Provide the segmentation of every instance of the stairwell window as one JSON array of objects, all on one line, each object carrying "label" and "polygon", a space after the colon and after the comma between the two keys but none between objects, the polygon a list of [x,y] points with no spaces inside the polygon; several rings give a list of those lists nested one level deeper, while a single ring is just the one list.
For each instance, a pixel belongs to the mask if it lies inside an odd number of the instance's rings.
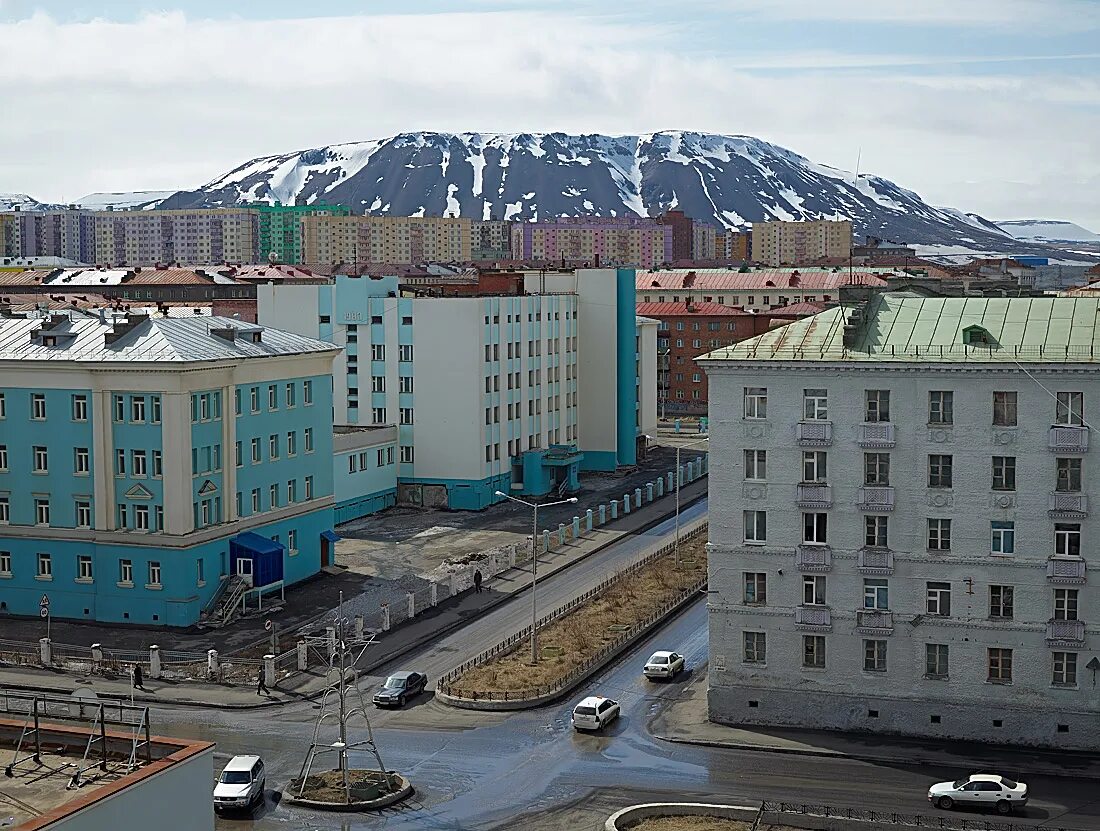
[{"label": "stairwell window", "polygon": [[747,419],[767,419],[767,388],[755,387],[746,387],[744,390],[744,417]]}]

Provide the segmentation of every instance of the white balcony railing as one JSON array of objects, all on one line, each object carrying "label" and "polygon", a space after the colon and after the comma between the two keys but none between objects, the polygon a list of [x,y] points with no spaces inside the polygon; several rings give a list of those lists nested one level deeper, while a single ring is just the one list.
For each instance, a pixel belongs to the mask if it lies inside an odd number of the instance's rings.
[{"label": "white balcony railing", "polygon": [[894,628],[893,615],[891,611],[857,609],[857,629],[863,634],[891,634]]},{"label": "white balcony railing", "polygon": [[832,421],[802,421],[797,424],[797,441],[800,446],[829,446],[832,442]]},{"label": "white balcony railing", "polygon": [[1084,583],[1086,579],[1086,561],[1079,557],[1052,557],[1048,559],[1047,572],[1048,581],[1052,583]]},{"label": "white balcony railing", "polygon": [[797,550],[796,559],[797,568],[802,572],[820,573],[830,571],[832,563],[832,550],[827,546],[820,546],[800,545]]},{"label": "white balcony railing", "polygon": [[1081,426],[1052,426],[1049,431],[1049,449],[1058,452],[1086,452],[1088,448],[1088,428]]},{"label": "white balcony railing", "polygon": [[892,486],[863,486],[858,493],[858,506],[861,511],[872,512],[888,512],[893,510],[895,505],[895,492]]},{"label": "white balcony railing", "polygon": [[858,567],[859,572],[866,575],[888,575],[893,572],[894,564],[893,551],[885,548],[865,547],[859,550]]},{"label": "white balcony railing", "polygon": [[1088,509],[1087,494],[1079,492],[1052,492],[1049,496],[1049,508],[1048,512],[1051,516],[1064,517],[1087,517]]},{"label": "white balcony railing", "polygon": [[1047,628],[1047,639],[1048,645],[1082,645],[1085,638],[1085,622],[1078,620],[1049,620]]},{"label": "white balcony railing", "polygon": [[831,487],[825,484],[811,483],[809,484],[798,484],[797,489],[796,502],[799,507],[806,508],[828,508],[832,506],[832,496]]},{"label": "white balcony railing", "polygon": [[805,630],[824,631],[831,630],[831,610],[824,606],[800,606],[795,609],[795,620],[796,628]]},{"label": "white balcony railing", "polygon": [[893,422],[873,422],[860,424],[858,443],[861,447],[877,448],[886,448],[895,446],[895,431]]}]

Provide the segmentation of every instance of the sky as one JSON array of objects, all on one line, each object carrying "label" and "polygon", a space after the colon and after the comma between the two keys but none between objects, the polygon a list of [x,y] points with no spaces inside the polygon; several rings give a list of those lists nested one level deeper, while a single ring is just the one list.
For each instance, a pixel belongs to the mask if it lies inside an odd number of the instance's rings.
[{"label": "sky", "polygon": [[223,0],[0,0],[0,192],[27,193],[41,201],[66,202],[95,191],[194,188],[254,157],[416,130],[635,134],[674,129],[757,136],[834,167],[880,175],[919,193],[927,201],[998,219],[1066,219],[1100,232],[1100,0],[376,0],[258,0],[246,3]]}]

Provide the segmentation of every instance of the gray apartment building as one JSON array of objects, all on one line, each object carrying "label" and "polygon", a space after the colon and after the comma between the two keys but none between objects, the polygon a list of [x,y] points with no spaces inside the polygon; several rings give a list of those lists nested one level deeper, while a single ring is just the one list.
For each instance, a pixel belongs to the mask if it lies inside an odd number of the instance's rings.
[{"label": "gray apartment building", "polygon": [[716,722],[878,732],[1063,748],[1094,748],[1100,737],[1100,691],[1094,682],[1100,665],[1100,603],[1087,572],[1097,525],[1089,510],[1100,496],[1100,471],[1089,418],[1100,420],[1100,300],[1089,298],[926,298],[884,293],[861,305],[838,307],[699,358],[710,379],[710,718]]}]

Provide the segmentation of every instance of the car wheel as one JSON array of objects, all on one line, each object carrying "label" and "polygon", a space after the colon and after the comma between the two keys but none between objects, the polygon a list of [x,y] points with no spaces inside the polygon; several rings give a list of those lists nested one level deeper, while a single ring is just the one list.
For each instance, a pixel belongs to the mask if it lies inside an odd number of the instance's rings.
[{"label": "car wheel", "polygon": [[1006,815],[1012,812],[1012,807],[1011,803],[1005,800],[1001,800],[996,804],[996,808],[999,814]]},{"label": "car wheel", "polygon": [[944,810],[950,810],[953,806],[953,801],[950,797],[944,796],[938,799],[937,803],[938,807]]},{"label": "car wheel", "polygon": [[397,704],[398,708],[403,708],[406,703],[406,699],[403,694],[398,700]]}]

